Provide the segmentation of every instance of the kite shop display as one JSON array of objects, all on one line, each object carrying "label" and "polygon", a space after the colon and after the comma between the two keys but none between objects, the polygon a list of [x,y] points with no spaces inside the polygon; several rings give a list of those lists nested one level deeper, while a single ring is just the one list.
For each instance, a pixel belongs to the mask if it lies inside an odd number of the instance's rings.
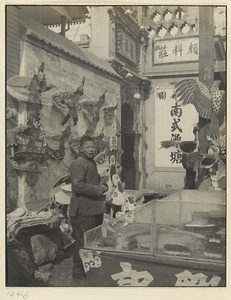
[{"label": "kite shop display", "polygon": [[[70,176],[66,175],[56,181],[51,190],[50,195],[51,200],[49,204],[37,211],[33,211],[29,210],[24,206],[18,208],[14,211],[7,215],[7,251],[8,261],[7,284],[10,286],[19,286],[31,283],[31,277],[41,283],[49,282],[51,275],[52,262],[56,259],[63,255],[63,250],[67,249],[74,241],[71,235],[72,231],[68,214],[71,192]],[[142,192],[139,196],[134,195],[133,197],[129,196],[119,178],[119,175],[122,169],[118,161],[123,151],[117,148],[117,136],[112,136],[110,142],[110,148],[99,153],[95,158],[95,160],[99,170],[101,181],[107,183],[109,187],[109,191],[106,196],[107,202],[109,207],[108,214],[105,214],[105,220],[108,221],[122,215],[138,206],[143,198]],[[159,195],[154,195],[148,192],[149,196],[159,197]],[[16,262],[18,267],[14,268]],[[23,272],[23,276],[19,275]],[[138,200],[138,205],[135,200]]]},{"label": "kite shop display", "polygon": [[[107,112],[109,104],[106,105],[105,98],[106,90],[99,96],[99,100],[90,100],[84,94],[85,75],[75,92],[66,92],[55,93],[57,86],[47,83],[45,75],[45,65],[43,62],[38,70],[38,74],[35,74],[32,79],[22,76],[16,76],[9,79],[7,83],[7,90],[10,95],[19,101],[27,103],[27,121],[26,125],[20,124],[7,132],[7,145],[10,149],[11,156],[9,158],[9,162],[12,168],[18,172],[18,176],[22,172],[26,172],[26,183],[30,186],[34,186],[38,179],[39,174],[43,170],[48,167],[47,161],[50,159],[61,160],[65,157],[65,143],[68,141],[71,147],[79,138],[76,134],[72,134],[71,129],[71,125],[65,126],[62,132],[48,132],[41,122],[41,109],[45,106],[50,106],[54,105],[66,115],[61,123],[64,127],[71,116],[73,122],[73,126],[77,125],[78,119],[78,112],[82,111],[83,116],[87,126],[85,135],[93,135],[100,118],[100,111],[103,105],[105,105],[104,112],[105,126],[112,123],[115,114],[108,116]],[[10,107],[6,110],[7,119],[17,116],[17,111]],[[104,139],[103,128],[101,133],[98,137],[94,137],[98,144]],[[78,153],[78,148],[73,150]]]},{"label": "kite shop display", "polygon": [[[7,132],[7,146],[10,150],[9,165],[16,171],[19,178],[25,174],[25,184],[32,187],[36,184],[39,175],[42,176],[43,170],[49,167],[49,160],[59,163],[65,156],[66,141],[76,155],[79,150],[79,135],[71,133],[71,128],[77,124],[80,110],[87,125],[85,135],[94,135],[97,124],[100,119],[100,109],[103,112],[105,126],[112,124],[115,117],[115,111],[116,107],[113,102],[113,111],[109,117],[107,111],[111,106],[106,101],[106,90],[104,89],[98,99],[93,101],[84,95],[85,75],[75,92],[68,92],[56,93],[57,86],[47,82],[45,75],[45,65],[43,62],[32,78],[17,76],[10,78],[7,82],[7,91],[20,105],[23,109],[27,120],[26,125],[20,124]],[[61,249],[66,249],[73,241],[67,215],[64,196],[60,204],[58,195],[56,195],[57,203],[52,196],[52,190],[50,203],[36,210],[27,208],[27,203],[10,212],[7,216],[7,249],[8,261],[7,284],[13,286],[28,284],[31,278],[45,280],[49,279],[50,274],[40,274],[41,267],[59,257]],[[50,132],[42,125],[41,110],[45,111],[47,106],[54,105],[66,115],[60,125],[64,126],[62,132]],[[99,151],[106,151],[109,143],[105,138],[103,131],[97,136],[93,136]],[[17,117],[18,111],[10,107],[6,111],[8,119]],[[19,267],[19,273],[14,268],[15,262]],[[118,173],[118,164],[115,162]],[[69,125],[65,125],[69,119]]]},{"label": "kite shop display", "polygon": [[134,209],[111,220],[105,220],[101,226],[85,232],[85,247],[80,252],[89,286],[137,286],[162,286],[166,287],[175,286],[225,286],[225,196],[223,191],[215,191],[183,190],[158,200],[154,200],[145,204],[137,205]]},{"label": "kite shop display", "polygon": [[[218,183],[220,175],[217,170],[217,165],[225,165],[226,161],[225,119],[220,129],[219,139],[215,136],[208,136],[211,151],[207,154],[198,153],[197,131],[195,129],[195,141],[162,141],[163,148],[176,147],[190,158],[187,162],[192,164],[193,171],[197,172],[198,167],[208,169],[213,180],[215,191],[183,190],[168,196],[145,190],[138,193],[127,191],[119,176],[123,167],[119,163],[123,150],[117,147],[117,135],[111,136],[109,144],[105,142],[103,132],[94,138],[100,152],[95,158],[102,182],[108,184],[109,188],[105,196],[108,210],[102,225],[85,233],[85,245],[80,254],[85,270],[89,286],[225,286],[225,209],[224,192]],[[45,65],[44,62],[32,79],[20,76],[11,78],[7,83],[7,91],[14,98],[27,103],[27,126],[19,125],[7,133],[7,144],[11,150],[10,164],[17,172],[26,172],[26,183],[30,186],[35,185],[39,173],[48,166],[47,161],[51,159],[59,161],[65,157],[65,144],[67,140],[74,151],[78,152],[79,137],[71,135],[71,126],[76,126],[78,122],[78,114],[80,110],[87,125],[85,135],[93,135],[99,120],[100,110],[103,109],[105,126],[113,124],[114,115],[117,105],[109,106],[105,105],[106,90],[99,96],[98,101],[88,102],[84,96],[85,76],[75,92],[67,92],[55,93],[57,87],[46,82],[45,73]],[[51,202],[37,211],[30,211],[24,206],[7,215],[8,285],[19,285],[33,278],[45,281],[50,279],[50,272],[41,269],[60,255],[60,251],[65,249],[73,243],[68,213],[71,191],[70,176],[67,174],[55,182],[51,190]],[[43,105],[50,105],[50,98],[55,106],[64,112],[63,127],[69,119],[72,124],[65,127],[62,132],[46,132],[40,121],[40,113]],[[193,93],[187,96],[201,114],[200,107],[194,104],[196,85],[203,89],[200,83],[188,80],[176,84],[175,100],[185,101],[182,97],[189,88]],[[17,276],[12,264],[16,260],[23,270],[24,277]],[[210,118],[212,113],[217,113],[209,104],[205,117]],[[18,111],[8,109],[8,118],[15,117]],[[209,94],[205,91],[207,99],[211,100],[213,93]],[[153,200],[145,204],[145,195]],[[55,235],[55,243],[50,239],[50,235]],[[214,91],[215,98],[220,96]]]},{"label": "kite shop display", "polygon": [[[118,176],[122,170],[118,160],[123,151],[116,147],[116,137],[112,137],[110,143],[110,149],[104,151],[95,157],[102,182],[107,183],[109,188],[106,198],[109,209],[105,215],[103,224],[85,233],[85,241],[84,248],[80,250],[80,254],[86,275],[88,286],[109,286],[113,287],[122,286],[225,286],[225,223],[225,195],[223,190],[217,191],[184,190],[167,195],[154,195],[153,191],[140,191],[139,195],[126,191]],[[52,198],[63,206],[65,212],[67,210],[71,193],[71,188],[69,174],[59,180],[54,186],[52,193]],[[145,194],[151,197],[152,201],[145,202]]]},{"label": "kite shop display", "polygon": [[[9,80],[7,85],[7,89],[10,95],[20,100],[27,101],[27,126],[19,126],[14,128],[9,132],[7,134],[7,146],[10,146],[11,150],[11,156],[9,160],[11,167],[18,171],[23,171],[27,173],[26,180],[27,184],[30,186],[34,185],[38,179],[37,173],[41,170],[47,168],[47,160],[50,158],[44,146],[44,141],[40,121],[40,113],[43,104],[42,104],[41,98],[44,93],[44,97],[57,87],[46,82],[45,73],[45,65],[43,62],[38,70],[38,74],[35,74],[32,79],[24,77],[14,77]],[[16,147],[18,151],[15,151]]]},{"label": "kite shop display", "polygon": [[[208,154],[203,154],[198,151],[198,125],[193,130],[195,137],[195,141],[162,141],[162,148],[175,147],[186,156],[186,160],[182,162],[186,169],[193,169],[197,181],[192,190],[185,189],[171,194],[160,200],[155,200],[139,206],[136,201],[133,207],[121,212],[117,212],[114,219],[105,218],[103,225],[85,232],[85,246],[80,253],[88,280],[88,286],[207,286],[226,286],[225,269],[226,246],[225,233],[225,187],[219,180],[225,178],[226,150],[226,140],[225,119],[219,130],[219,136],[208,136],[209,146]],[[218,89],[219,82],[215,81],[210,94],[204,85],[194,80],[184,80],[176,85],[176,95],[173,95],[177,102],[184,101],[184,105],[190,103],[194,104],[199,114],[206,118],[211,118],[213,113],[218,114],[222,96]],[[201,183],[198,175],[198,169],[207,170],[214,189],[205,191],[194,189]],[[197,102],[198,93],[204,95],[206,106]],[[114,203],[120,204],[117,198],[111,198]],[[123,196],[126,200],[126,192]]]}]

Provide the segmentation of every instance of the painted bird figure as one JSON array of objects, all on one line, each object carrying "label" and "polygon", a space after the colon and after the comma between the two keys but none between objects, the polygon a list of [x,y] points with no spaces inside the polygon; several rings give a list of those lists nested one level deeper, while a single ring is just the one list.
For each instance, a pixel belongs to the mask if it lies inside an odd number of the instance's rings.
[{"label": "painted bird figure", "polygon": [[194,141],[178,141],[164,140],[166,141],[161,141],[161,145],[160,149],[163,148],[167,149],[168,148],[172,147],[176,147],[180,149],[183,153],[191,153],[195,151],[197,147],[197,143]]},{"label": "painted bird figure", "polygon": [[184,79],[176,84],[175,88],[175,92],[172,97],[176,99],[177,103],[181,105],[193,104],[197,111],[200,116],[206,119],[211,119],[213,113],[218,114],[220,108],[222,96],[223,91],[219,90],[219,86],[221,82],[220,80],[215,80],[210,91],[207,86],[198,80],[194,79]]}]

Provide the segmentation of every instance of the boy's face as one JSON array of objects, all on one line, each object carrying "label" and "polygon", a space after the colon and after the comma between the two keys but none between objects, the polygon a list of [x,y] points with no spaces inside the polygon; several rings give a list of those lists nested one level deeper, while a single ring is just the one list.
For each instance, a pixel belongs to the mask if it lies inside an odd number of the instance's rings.
[{"label": "boy's face", "polygon": [[89,158],[94,158],[96,149],[95,143],[91,141],[88,141],[84,142],[81,148],[81,153],[82,153]]}]

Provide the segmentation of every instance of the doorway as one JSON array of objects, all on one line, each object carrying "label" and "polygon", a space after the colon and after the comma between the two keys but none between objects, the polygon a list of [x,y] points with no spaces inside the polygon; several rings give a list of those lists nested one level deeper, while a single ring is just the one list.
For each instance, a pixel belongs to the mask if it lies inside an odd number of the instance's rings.
[{"label": "doorway", "polygon": [[123,151],[122,160],[122,181],[125,182],[125,188],[133,190],[137,188],[137,178],[138,170],[137,172],[138,160],[138,137],[135,133],[133,129],[134,121],[134,114],[129,104],[123,103],[121,109],[121,114],[122,136],[122,147]]}]

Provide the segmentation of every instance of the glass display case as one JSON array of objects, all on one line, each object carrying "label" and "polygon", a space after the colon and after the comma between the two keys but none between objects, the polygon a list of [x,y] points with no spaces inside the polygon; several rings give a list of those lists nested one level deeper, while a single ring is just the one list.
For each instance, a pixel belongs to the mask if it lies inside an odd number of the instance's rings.
[{"label": "glass display case", "polygon": [[225,230],[226,222],[225,195],[224,191],[205,191],[183,190],[159,200],[152,200],[151,202],[139,206],[135,209],[117,218],[115,218],[85,233],[85,248],[97,250],[142,254],[164,258],[175,258],[200,261],[211,261],[224,264],[225,260]]}]

